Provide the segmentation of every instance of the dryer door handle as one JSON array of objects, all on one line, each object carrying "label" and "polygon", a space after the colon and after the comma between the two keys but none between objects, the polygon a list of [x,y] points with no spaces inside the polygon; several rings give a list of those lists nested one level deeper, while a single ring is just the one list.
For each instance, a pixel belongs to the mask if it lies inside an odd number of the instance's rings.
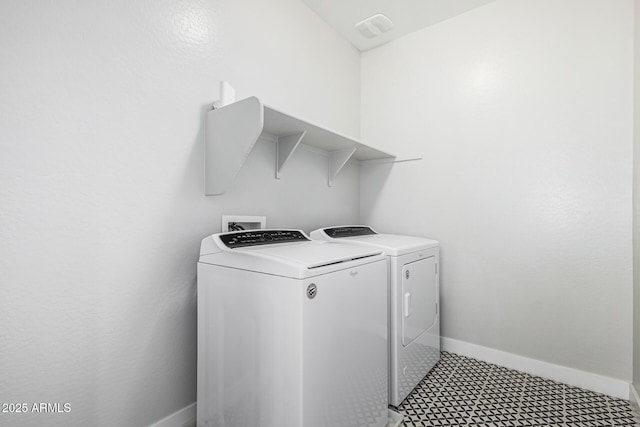
[{"label": "dryer door handle", "polygon": [[404,310],[404,317],[408,317],[410,316],[412,311],[411,302],[411,293],[408,292],[404,294],[404,302],[403,306]]}]

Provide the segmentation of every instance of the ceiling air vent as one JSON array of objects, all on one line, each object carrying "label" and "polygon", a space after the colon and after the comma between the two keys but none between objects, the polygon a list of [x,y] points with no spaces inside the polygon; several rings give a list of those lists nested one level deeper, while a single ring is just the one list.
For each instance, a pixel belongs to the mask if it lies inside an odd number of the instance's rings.
[{"label": "ceiling air vent", "polygon": [[392,29],[393,25],[392,21],[386,16],[382,14],[376,14],[363,20],[355,24],[356,29],[366,38],[373,38],[378,36]]}]

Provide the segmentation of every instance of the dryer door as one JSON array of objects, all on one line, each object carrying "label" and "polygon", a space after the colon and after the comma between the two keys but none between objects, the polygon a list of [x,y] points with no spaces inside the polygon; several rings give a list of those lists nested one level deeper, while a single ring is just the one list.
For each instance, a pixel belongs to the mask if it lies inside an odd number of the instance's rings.
[{"label": "dryer door", "polygon": [[437,288],[435,262],[435,257],[430,257],[410,263],[404,265],[402,269],[402,342],[404,346],[408,345],[425,331],[435,324],[437,317]]}]

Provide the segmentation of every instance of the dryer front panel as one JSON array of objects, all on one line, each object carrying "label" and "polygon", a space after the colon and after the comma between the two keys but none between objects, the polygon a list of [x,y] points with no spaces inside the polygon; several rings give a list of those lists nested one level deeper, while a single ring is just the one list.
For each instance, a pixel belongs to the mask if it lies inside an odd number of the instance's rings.
[{"label": "dryer front panel", "polygon": [[436,258],[433,256],[403,265],[401,274],[402,286],[401,299],[402,311],[401,316],[402,322],[402,346],[407,346],[419,336],[435,324],[437,320],[437,291],[436,268]]}]

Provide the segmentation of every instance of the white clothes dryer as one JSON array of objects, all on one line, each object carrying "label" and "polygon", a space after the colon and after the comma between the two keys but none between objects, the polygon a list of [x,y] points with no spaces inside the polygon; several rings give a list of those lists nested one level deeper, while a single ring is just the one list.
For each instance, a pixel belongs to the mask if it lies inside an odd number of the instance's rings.
[{"label": "white clothes dryer", "polygon": [[369,247],[313,241],[299,230],[252,230],[211,235],[202,241],[198,269],[197,425],[212,427],[314,427],[335,426],[383,427],[387,422],[388,388],[386,259],[381,250]]},{"label": "white clothes dryer", "polygon": [[312,239],[356,244],[371,248],[382,249],[389,259],[389,330],[389,403],[394,406],[398,406],[426,375],[440,358],[439,287],[439,243],[434,240],[417,237],[391,234],[379,234],[369,226],[340,226],[314,230],[310,235]]}]

